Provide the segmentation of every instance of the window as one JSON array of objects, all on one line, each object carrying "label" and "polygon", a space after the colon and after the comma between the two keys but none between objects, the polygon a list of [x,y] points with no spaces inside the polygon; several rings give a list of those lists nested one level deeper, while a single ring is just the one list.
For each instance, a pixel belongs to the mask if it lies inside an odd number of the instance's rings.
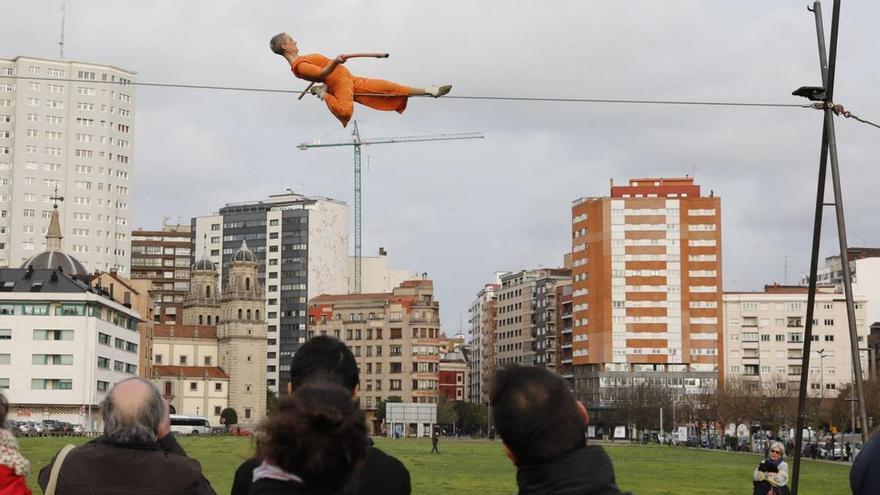
[{"label": "window", "polygon": [[223,390],[223,384],[221,383],[215,383],[215,391],[218,392],[222,392]]},{"label": "window", "polygon": [[33,332],[33,340],[62,341],[73,340],[73,330],[53,330],[35,329]]},{"label": "window", "polygon": [[156,354],[154,358],[154,364],[162,364],[162,355],[160,354]]},{"label": "window", "polygon": [[31,390],[72,390],[72,380],[68,379],[31,379]]},{"label": "window", "polygon": [[221,406],[214,406],[214,416],[220,416],[221,414]]},{"label": "window", "polygon": [[204,356],[204,366],[212,366],[212,356]]},{"label": "window", "polygon": [[0,340],[11,340],[11,329],[0,329]]},{"label": "window", "polygon": [[99,381],[101,380],[97,381],[97,390],[100,391],[107,391],[109,388],[109,382],[105,381]]},{"label": "window", "polygon": [[198,389],[198,383],[196,382],[190,382],[190,391],[197,391]]},{"label": "window", "polygon": [[98,356],[98,367],[102,369],[110,369],[110,359]]},{"label": "window", "polygon": [[180,356],[179,357],[179,364],[182,365],[187,365],[187,357],[186,355],[182,355]]},{"label": "window", "polygon": [[[98,333],[98,340],[100,344],[107,345],[109,346],[111,342],[111,336],[107,334],[102,333]],[[160,360],[157,362],[161,362],[161,355],[156,356]]]}]

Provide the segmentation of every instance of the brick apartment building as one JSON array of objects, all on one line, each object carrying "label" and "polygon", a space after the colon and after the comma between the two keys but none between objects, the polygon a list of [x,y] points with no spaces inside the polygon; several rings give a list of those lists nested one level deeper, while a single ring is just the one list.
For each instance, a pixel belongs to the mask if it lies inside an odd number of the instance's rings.
[{"label": "brick apartment building", "polygon": [[572,360],[576,392],[592,409],[613,407],[613,389],[648,384],[670,387],[684,394],[714,389],[723,370],[721,244],[721,200],[712,193],[706,196],[691,177],[633,179],[625,186],[611,186],[610,196],[580,198],[572,203]]}]

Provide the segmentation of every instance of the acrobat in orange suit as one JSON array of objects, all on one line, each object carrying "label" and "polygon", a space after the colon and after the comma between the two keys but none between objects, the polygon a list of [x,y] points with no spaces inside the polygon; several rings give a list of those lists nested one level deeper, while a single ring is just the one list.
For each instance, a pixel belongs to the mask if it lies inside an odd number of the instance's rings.
[{"label": "acrobat in orange suit", "polygon": [[343,65],[347,59],[357,56],[368,56],[381,57],[381,54],[363,55],[339,55],[333,60],[318,54],[300,55],[296,42],[289,34],[281,33],[270,39],[270,47],[273,52],[284,57],[290,64],[293,74],[298,78],[324,85],[312,85],[309,91],[325,102],[329,110],[346,126],[352,116],[356,102],[378,110],[404,112],[409,96],[420,96],[427,95],[437,97],[447,94],[451,90],[451,85],[436,86],[425,88],[414,88],[383,80],[365,78],[352,75]]}]

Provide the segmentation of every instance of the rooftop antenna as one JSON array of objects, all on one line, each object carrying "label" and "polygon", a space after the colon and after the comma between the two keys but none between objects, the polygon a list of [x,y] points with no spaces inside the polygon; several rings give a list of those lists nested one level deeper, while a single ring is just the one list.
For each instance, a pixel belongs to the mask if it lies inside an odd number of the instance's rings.
[{"label": "rooftop antenna", "polygon": [[60,48],[60,58],[63,59],[64,57],[64,41],[65,33],[66,11],[66,7],[67,3],[66,0],[62,3],[62,14],[61,31],[60,42],[58,43]]}]

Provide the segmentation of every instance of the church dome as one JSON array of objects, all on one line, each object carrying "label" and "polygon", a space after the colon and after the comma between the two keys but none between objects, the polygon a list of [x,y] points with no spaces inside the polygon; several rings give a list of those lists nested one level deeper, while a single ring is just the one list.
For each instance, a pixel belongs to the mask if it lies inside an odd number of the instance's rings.
[{"label": "church dome", "polygon": [[60,269],[64,273],[73,276],[84,276],[88,275],[86,268],[75,258],[60,251],[48,250],[32,257],[23,263],[22,268],[33,267],[34,270],[47,269],[51,270]]},{"label": "church dome", "polygon": [[257,261],[255,254],[249,249],[246,243],[246,240],[243,240],[240,248],[233,254],[231,262],[252,262],[256,263]]},{"label": "church dome", "polygon": [[[41,253],[36,255],[25,261],[21,267],[25,269],[31,267],[35,270],[46,269],[51,270],[60,269],[66,274],[73,276],[87,276],[88,273],[85,267],[75,258],[61,251],[61,243],[62,237],[59,216],[56,203],[53,208],[50,218],[50,223],[46,235],[47,245],[47,249]],[[55,198],[63,201],[63,197],[58,197],[56,187]]]},{"label": "church dome", "polygon": [[216,267],[214,263],[204,255],[192,266],[192,271],[216,271]]}]

